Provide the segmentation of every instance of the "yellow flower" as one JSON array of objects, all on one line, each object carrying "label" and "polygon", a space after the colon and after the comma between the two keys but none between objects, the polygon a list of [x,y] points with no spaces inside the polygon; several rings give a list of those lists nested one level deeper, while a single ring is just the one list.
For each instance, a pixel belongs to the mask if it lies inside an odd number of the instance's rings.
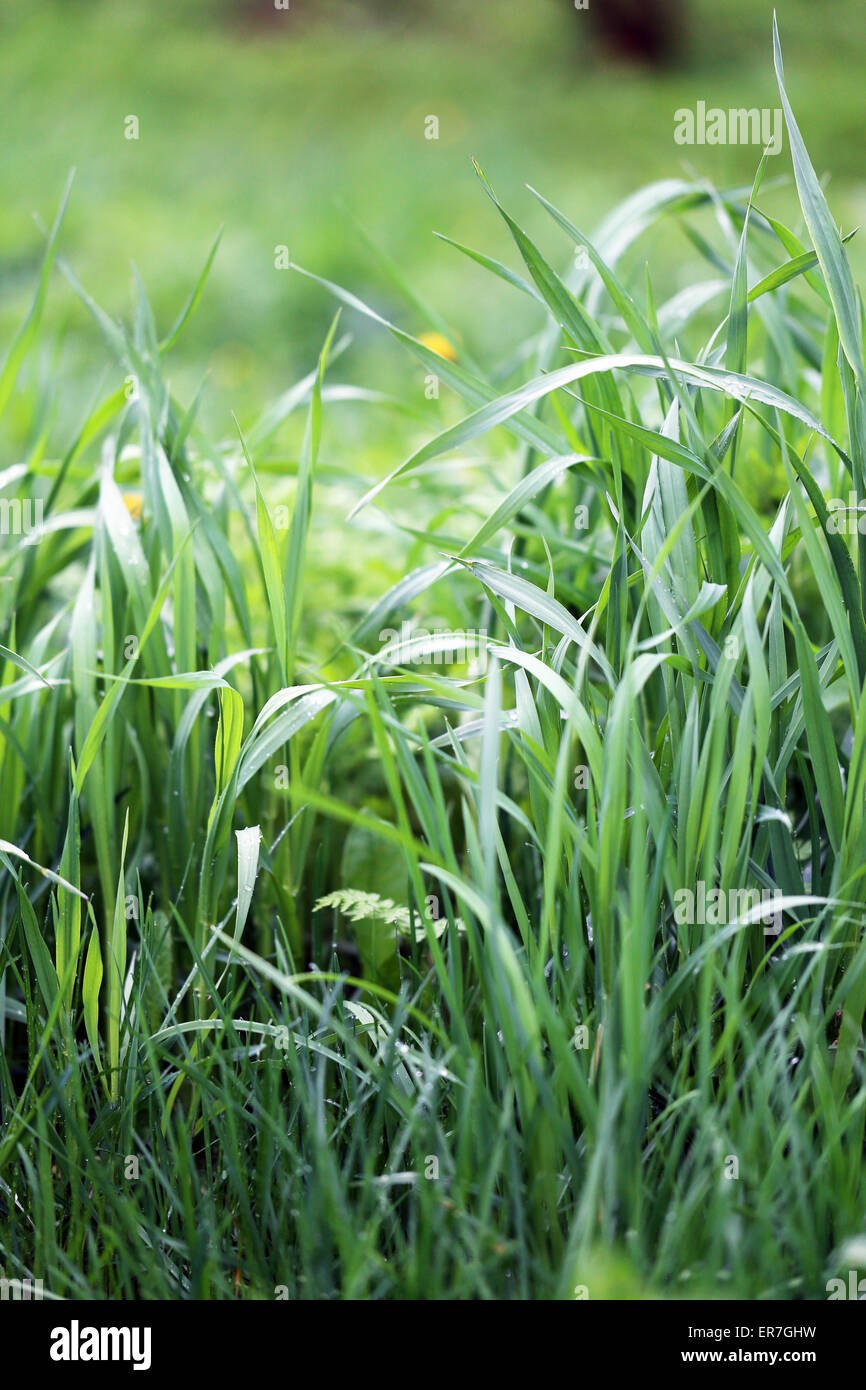
[{"label": "yellow flower", "polygon": [[142,509],[142,493],[130,491],[122,494],[123,500],[130,515],[133,519],[137,521],[141,519]]},{"label": "yellow flower", "polygon": [[449,361],[456,361],[457,353],[453,345],[445,336],[438,332],[433,331],[420,334],[418,341],[440,356]]}]

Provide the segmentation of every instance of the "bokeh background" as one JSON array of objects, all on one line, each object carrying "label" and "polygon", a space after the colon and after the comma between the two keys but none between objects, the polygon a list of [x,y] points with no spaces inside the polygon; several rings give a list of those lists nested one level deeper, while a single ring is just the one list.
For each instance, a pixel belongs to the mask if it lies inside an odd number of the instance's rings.
[{"label": "bokeh background", "polygon": [[[71,166],[77,171],[62,242],[63,253],[85,286],[112,316],[129,313],[131,264],[138,268],[164,331],[189,292],[220,224],[226,229],[205,297],[172,360],[173,383],[181,393],[197,388],[205,364],[212,370],[204,418],[222,432],[231,408],[253,413],[311,367],[334,308],[326,293],[295,274],[274,270],[274,246],[286,244],[296,262],[351,289],[415,332],[428,326],[396,287],[389,260],[420,300],[435,305],[472,353],[519,339],[533,309],[432,235],[437,230],[517,265],[506,231],[481,189],[470,162],[477,158],[504,202],[564,265],[568,249],[523,187],[530,182],[589,233],[614,203],[643,183],[693,170],[720,186],[751,182],[759,152],[753,146],[680,147],[673,142],[673,112],[682,105],[775,106],[770,0],[594,0],[582,11],[570,0],[351,0],[291,0],[288,10],[262,0],[4,0],[0,4],[0,330],[6,343],[27,305],[40,255],[41,235],[32,215],[51,221]],[[866,56],[866,12],[861,0],[776,0],[789,92],[817,170],[832,171],[830,204],[846,231],[863,220],[866,205],[862,75]],[[86,312],[58,276],[50,303],[44,367],[60,422],[93,392],[93,368],[106,362],[104,347]],[[386,338],[358,319],[341,375],[398,391],[406,362]],[[669,227],[653,241],[643,241],[628,274],[642,278],[645,257],[668,291],[694,277],[696,252],[686,237]],[[787,145],[769,173],[790,179]],[[438,116],[440,139],[425,140],[425,116]],[[124,139],[124,119],[138,116],[140,139]],[[850,247],[856,268],[866,264],[859,236]]]}]

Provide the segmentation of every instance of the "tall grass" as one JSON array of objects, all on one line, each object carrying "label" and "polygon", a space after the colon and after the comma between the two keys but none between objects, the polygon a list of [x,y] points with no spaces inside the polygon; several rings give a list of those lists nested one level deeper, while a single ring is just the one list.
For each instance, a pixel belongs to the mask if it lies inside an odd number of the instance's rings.
[{"label": "tall grass", "polygon": [[[0,408],[20,399],[54,262],[102,327],[114,378],[59,458],[38,413],[0,479],[5,499],[43,503],[41,531],[3,538],[0,596],[0,1029],[0,1258],[6,1278],[40,1277],[53,1296],[170,1298],[710,1296],[819,1297],[863,1223],[866,791],[866,540],[832,499],[866,501],[862,307],[838,232],[787,102],[777,39],[775,60],[804,225],[793,231],[769,214],[762,162],[751,191],[673,179],[633,195],[588,238],[542,196],[555,250],[545,253],[480,180],[516,243],[520,272],[463,247],[509,293],[533,298],[540,331],[492,369],[441,353],[332,284],[344,318],[373,317],[468,411],[356,496],[352,518],[390,507],[423,559],[360,616],[345,605],[336,647],[324,655],[308,546],[321,494],[323,416],[347,392],[331,380],[347,341],[336,321],[310,374],[263,416],[213,443],[168,383],[169,352],[199,300],[212,256],[176,324],[161,338],[140,283],[128,327],[98,309],[59,255],[60,209],[32,307],[0,375]],[[706,259],[707,277],[659,305],[637,255],[643,236],[678,220]],[[488,507],[470,487],[430,519],[404,484],[420,477],[433,500],[455,487],[454,453],[497,499]],[[430,602],[463,616],[460,631],[379,636]],[[297,413],[307,413],[300,455],[288,461],[275,441]],[[336,544],[361,546],[353,519]]]}]

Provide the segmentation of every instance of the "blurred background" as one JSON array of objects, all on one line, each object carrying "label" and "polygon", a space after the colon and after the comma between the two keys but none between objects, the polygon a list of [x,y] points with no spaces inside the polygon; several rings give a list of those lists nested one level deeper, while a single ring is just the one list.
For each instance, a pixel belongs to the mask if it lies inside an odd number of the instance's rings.
[{"label": "blurred background", "polygon": [[[256,410],[311,366],[334,308],[325,292],[274,265],[274,246],[288,245],[292,260],[355,291],[414,332],[426,327],[397,294],[379,253],[390,259],[421,298],[437,306],[471,350],[518,338],[532,309],[431,234],[437,230],[516,265],[513,249],[470,164],[476,157],[509,210],[542,236],[555,264],[568,254],[523,186],[528,181],[589,232],[614,203],[643,183],[693,170],[720,185],[751,182],[760,152],[752,146],[681,147],[673,142],[673,112],[680,106],[776,106],[771,47],[772,0],[592,0],[581,10],[570,0],[499,0],[475,5],[449,0],[290,0],[288,9],[260,0],[0,0],[0,188],[0,330],[6,344],[31,294],[42,238],[31,214],[52,220],[71,166],[78,170],[61,245],[85,288],[115,317],[128,313],[131,262],[138,268],[164,331],[190,291],[220,224],[226,229],[203,302],[173,357],[174,384],[192,388],[210,363],[221,431],[229,407]],[[847,230],[862,220],[866,203],[862,77],[866,44],[863,0],[776,0],[790,95],[817,170],[832,170],[830,205]],[[68,394],[106,353],[84,311],[58,276],[48,312],[60,355],[50,370]],[[356,319],[350,325],[366,351],[345,368],[371,385],[394,385],[404,359],[371,327]],[[687,281],[696,253],[686,238],[668,234],[640,250],[658,273]],[[791,177],[787,145],[768,173]],[[124,138],[129,115],[138,117],[138,140]],[[428,116],[438,117],[439,139],[425,138]],[[851,256],[862,267],[864,254],[855,237]]]}]

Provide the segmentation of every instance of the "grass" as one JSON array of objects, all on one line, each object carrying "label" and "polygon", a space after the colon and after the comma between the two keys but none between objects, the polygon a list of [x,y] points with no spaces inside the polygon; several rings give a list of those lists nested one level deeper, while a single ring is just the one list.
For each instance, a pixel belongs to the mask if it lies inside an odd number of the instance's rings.
[{"label": "grass", "polygon": [[[700,179],[656,184],[617,207],[590,241],[552,204],[536,199],[553,252],[516,221],[480,168],[480,190],[521,258],[519,274],[485,259],[497,296],[529,302],[536,329],[497,358],[447,357],[311,271],[304,283],[340,311],[298,387],[214,439],[168,375],[188,315],[159,329],[139,281],[131,323],[121,327],[92,301],[63,255],[60,211],[31,307],[0,373],[0,406],[31,416],[26,447],[0,477],[21,535],[4,535],[0,581],[0,1029],[0,1258],[6,1278],[40,1277],[51,1296],[76,1298],[822,1298],[863,1232],[866,783],[866,544],[833,501],[866,500],[862,307],[841,238],[786,101],[779,49],[774,56],[802,216],[793,229],[777,219],[764,161],[750,185],[719,192]],[[54,453],[25,386],[53,274],[61,274],[93,317],[111,365],[61,452]],[[369,388],[357,407],[413,443],[364,483],[325,438],[343,416],[346,321],[359,319],[396,338],[416,363],[415,395],[389,402]],[[657,298],[653,279],[620,278],[630,250],[684,225],[705,268],[683,296]],[[338,565],[350,572],[378,547],[404,570],[376,599],[309,582],[344,510]],[[26,535],[24,502],[42,503],[42,531]],[[556,273],[565,234],[572,269]]]},{"label": "grass", "polygon": [[[237,0],[84,0],[27,6],[0,0],[0,77],[6,95],[0,151],[0,334],[10,336],[24,311],[42,248],[32,211],[48,216],[73,164],[79,173],[64,229],[64,252],[113,318],[126,311],[131,261],[136,263],[161,323],[169,319],[220,225],[226,228],[204,301],[171,357],[172,383],[187,397],[197,390],[206,361],[213,386],[202,401],[203,418],[218,436],[228,429],[226,402],[253,415],[309,368],[328,327],[328,305],[313,287],[274,269],[274,246],[287,243],[294,259],[384,307],[418,334],[426,325],[416,308],[407,305],[365,237],[384,250],[422,300],[446,310],[468,351],[477,355],[534,331],[530,306],[496,292],[432,232],[440,231],[502,259],[510,257],[509,233],[479,203],[470,160],[479,159],[508,207],[521,209],[533,236],[546,236],[543,214],[525,202],[527,179],[588,230],[641,183],[685,173],[728,188],[752,181],[754,150],[743,145],[684,148],[673,143],[674,111],[703,97],[710,106],[775,106],[774,80],[765,56],[774,0],[688,0],[688,62],[662,73],[604,62],[589,37],[594,18],[562,0],[498,0],[495,19],[451,0],[396,7],[389,23],[362,22],[352,0],[299,0],[266,27],[240,26]],[[851,75],[866,59],[858,0],[837,0],[817,27],[812,0],[778,0],[797,105],[818,171],[832,170],[833,208],[849,228],[863,220],[860,93]],[[98,333],[75,299],[60,285],[46,308],[46,351],[27,365],[51,379],[58,416],[57,448],[71,430],[104,362]],[[673,219],[640,243],[661,282],[683,289],[703,270],[691,244]],[[404,393],[405,372],[375,332],[367,332],[361,355],[344,366],[358,385],[375,380]],[[440,114],[440,140],[424,140],[424,115]],[[126,114],[139,116],[140,139],[124,139]],[[780,193],[779,216],[795,218],[795,199]],[[856,238],[849,250],[861,274],[866,267]]]}]

